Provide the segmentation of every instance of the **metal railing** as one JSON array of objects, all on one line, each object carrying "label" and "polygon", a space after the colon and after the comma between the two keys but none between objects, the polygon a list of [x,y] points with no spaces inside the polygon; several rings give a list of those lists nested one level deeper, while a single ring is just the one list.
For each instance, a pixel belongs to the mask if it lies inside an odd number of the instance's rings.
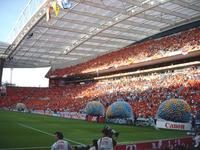
[{"label": "metal railing", "polygon": [[22,11],[13,27],[11,30],[8,35],[7,42],[9,43],[13,43],[13,42],[16,38],[20,32],[28,22],[31,17],[37,12],[40,7],[41,3],[47,0],[29,0],[29,1],[25,7]]}]

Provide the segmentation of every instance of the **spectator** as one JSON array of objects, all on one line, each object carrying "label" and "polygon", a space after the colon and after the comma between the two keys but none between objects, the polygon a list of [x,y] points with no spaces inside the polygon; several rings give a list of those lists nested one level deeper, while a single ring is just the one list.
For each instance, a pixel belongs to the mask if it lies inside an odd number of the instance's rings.
[{"label": "spectator", "polygon": [[56,142],[52,145],[51,150],[72,150],[71,146],[67,141],[63,140],[63,134],[60,132],[55,132],[55,134]]},{"label": "spectator", "polygon": [[192,127],[192,131],[195,131],[196,129],[196,119],[194,115],[192,117],[191,123]]}]

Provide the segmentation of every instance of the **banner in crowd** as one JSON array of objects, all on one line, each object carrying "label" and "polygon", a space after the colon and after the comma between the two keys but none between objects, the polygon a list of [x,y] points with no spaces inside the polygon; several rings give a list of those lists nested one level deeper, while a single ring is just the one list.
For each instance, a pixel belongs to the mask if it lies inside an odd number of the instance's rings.
[{"label": "banner in crowd", "polygon": [[52,113],[48,111],[48,114],[47,111],[41,110],[32,110],[31,113],[35,114],[48,115],[52,116]]},{"label": "banner in crowd", "polygon": [[117,145],[115,148],[115,150],[143,150],[156,149],[160,149],[168,147],[174,149],[178,146],[183,145],[187,146],[191,146],[192,144],[192,138],[190,137],[188,138],[172,139],[166,140],[150,141],[152,142],[140,143],[131,144]]},{"label": "banner in crowd", "polygon": [[54,113],[51,111],[36,110],[34,111],[32,111],[32,113],[46,115],[57,117],[67,118],[70,119],[74,119],[85,120],[86,116],[86,114],[82,114],[74,112],[62,112]]},{"label": "banner in crowd", "polygon": [[121,124],[132,124],[132,120],[128,119],[116,118],[118,119],[106,119],[107,124],[108,123]]},{"label": "banner in crowd", "polygon": [[86,116],[86,120],[92,122],[96,122],[97,121],[97,117],[96,116],[92,116],[88,115]]},{"label": "banner in crowd", "polygon": [[156,123],[156,127],[159,128],[169,129],[178,130],[191,130],[191,123],[180,123],[174,122],[163,120],[158,119]]},{"label": "banner in crowd", "polygon": [[102,116],[98,116],[100,117],[94,116],[86,115],[86,120],[92,122],[104,123],[105,122],[105,118]]},{"label": "banner in crowd", "polygon": [[57,114],[60,116],[58,117],[68,118],[70,119],[74,119],[85,120],[86,116],[86,114],[82,114],[74,112],[61,112]]}]

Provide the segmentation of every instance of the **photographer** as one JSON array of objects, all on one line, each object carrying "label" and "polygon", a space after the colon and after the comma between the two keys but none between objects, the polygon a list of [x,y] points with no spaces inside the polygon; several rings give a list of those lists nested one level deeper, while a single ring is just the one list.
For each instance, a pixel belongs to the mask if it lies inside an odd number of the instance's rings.
[{"label": "photographer", "polygon": [[64,138],[62,133],[60,132],[55,132],[55,134],[56,142],[52,145],[51,150],[72,150],[71,145],[66,141],[62,139]]},{"label": "photographer", "polygon": [[115,145],[117,144],[114,138],[115,136],[116,138],[119,134],[113,130],[108,126],[105,126],[103,130],[102,129],[103,137],[99,139],[97,143],[98,145],[98,150],[113,150]]}]

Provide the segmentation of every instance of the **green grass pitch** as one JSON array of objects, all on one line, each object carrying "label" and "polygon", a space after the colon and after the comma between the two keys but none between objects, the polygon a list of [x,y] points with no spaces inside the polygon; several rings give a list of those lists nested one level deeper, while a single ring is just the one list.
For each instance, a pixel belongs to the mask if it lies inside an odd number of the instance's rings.
[{"label": "green grass pitch", "polygon": [[[56,131],[60,131],[64,133],[65,138],[74,141],[70,144],[75,145],[78,143],[91,144],[92,139],[96,139],[102,136],[101,131],[105,124],[98,124],[94,122],[89,122],[78,120],[74,120],[47,116],[31,114],[26,113],[12,112],[4,111],[0,110],[0,150],[4,149],[17,148],[31,149],[35,149],[37,147],[41,147],[37,149],[43,150],[48,149],[55,141],[54,137],[52,134]],[[157,130],[151,127],[140,127],[121,125],[110,125],[113,129],[120,132],[118,139],[118,143],[131,143],[140,141],[171,138],[182,137],[186,136],[186,131],[161,130]]]}]

